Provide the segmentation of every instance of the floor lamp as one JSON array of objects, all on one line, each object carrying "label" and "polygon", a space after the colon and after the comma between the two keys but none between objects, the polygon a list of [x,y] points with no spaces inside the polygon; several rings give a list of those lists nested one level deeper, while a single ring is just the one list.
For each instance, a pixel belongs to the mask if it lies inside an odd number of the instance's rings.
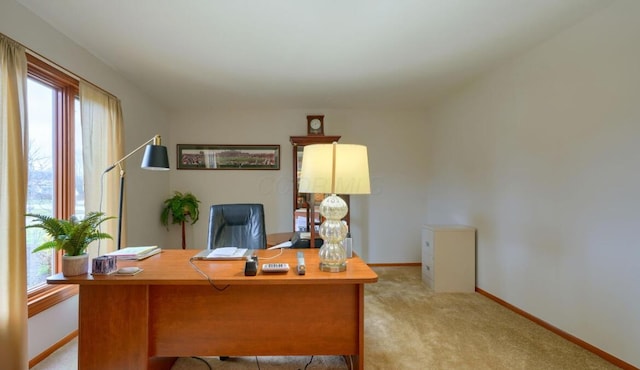
[{"label": "floor lamp", "polygon": [[123,202],[124,192],[125,172],[122,166],[122,163],[131,156],[146,146],[143,158],[141,164],[141,168],[149,170],[160,170],[164,171],[169,170],[169,164],[167,152],[167,148],[161,144],[161,136],[156,135],[144,143],[106,169],[103,173],[106,173],[118,166],[120,170],[119,210],[118,211],[117,250],[121,249],[122,224]]},{"label": "floor lamp", "polygon": [[319,230],[319,234],[323,240],[323,244],[319,251],[321,271],[332,272],[346,271],[346,253],[342,243],[347,234],[347,227],[341,220],[348,212],[348,207],[345,201],[335,194],[370,194],[370,188],[367,151],[366,146],[349,144],[339,144],[335,142],[331,144],[312,144],[304,147],[303,157],[299,184],[299,193],[316,193],[331,194],[323,199],[320,205],[320,213],[324,218]]}]

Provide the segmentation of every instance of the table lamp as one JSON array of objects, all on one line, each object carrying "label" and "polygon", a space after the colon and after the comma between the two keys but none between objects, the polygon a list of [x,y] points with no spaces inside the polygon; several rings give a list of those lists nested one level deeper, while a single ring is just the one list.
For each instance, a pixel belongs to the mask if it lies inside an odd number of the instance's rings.
[{"label": "table lamp", "polygon": [[347,227],[341,220],[348,212],[348,207],[345,201],[335,194],[370,194],[370,188],[367,151],[366,146],[350,144],[339,144],[335,142],[331,144],[314,144],[305,146],[304,150],[299,185],[299,193],[326,193],[331,194],[322,200],[320,207],[320,213],[324,218],[319,230],[319,234],[323,240],[323,244],[319,251],[321,271],[338,272],[346,270],[346,253],[342,243],[347,233]]},{"label": "table lamp", "polygon": [[[125,172],[121,164],[132,155],[141,149],[146,146],[143,158],[141,164],[141,168],[149,170],[169,170],[169,162],[166,147],[161,145],[161,139],[160,135],[155,135],[154,137],[148,140],[141,145],[106,169],[103,173],[107,173],[117,166],[120,168],[120,187],[119,200],[118,223],[117,249],[121,249],[121,241],[122,221],[124,188]],[[148,144],[152,142],[154,144]]]}]

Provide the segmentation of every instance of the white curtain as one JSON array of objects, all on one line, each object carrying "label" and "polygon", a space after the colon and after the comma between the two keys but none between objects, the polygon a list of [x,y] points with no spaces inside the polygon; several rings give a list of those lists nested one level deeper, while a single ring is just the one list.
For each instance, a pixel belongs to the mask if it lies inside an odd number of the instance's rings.
[{"label": "white curtain", "polygon": [[28,315],[27,306],[27,286],[25,221],[26,206],[28,138],[26,120],[26,97],[27,63],[24,48],[0,34],[0,356],[0,368],[23,370],[28,369],[27,324]]},{"label": "white curtain", "polygon": [[[118,216],[119,198],[119,167],[103,175],[104,171],[112,164],[123,157],[123,122],[121,105],[118,99],[86,82],[81,81],[79,87],[81,109],[85,196],[85,209],[87,213],[100,210],[108,216]],[[100,240],[100,255],[115,250],[115,242],[117,238],[117,219],[113,219],[102,224],[102,231],[110,234],[114,240]],[[96,257],[98,253],[96,241],[89,250],[90,259]],[[123,222],[122,245],[126,245],[125,230],[125,219]]]}]

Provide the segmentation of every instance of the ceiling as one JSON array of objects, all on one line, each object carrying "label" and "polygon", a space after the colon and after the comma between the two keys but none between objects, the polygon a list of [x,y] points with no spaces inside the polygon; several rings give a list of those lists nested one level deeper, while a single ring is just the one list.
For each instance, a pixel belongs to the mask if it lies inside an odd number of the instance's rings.
[{"label": "ceiling", "polygon": [[612,0],[265,0],[56,0],[16,0],[111,67],[122,76],[170,109],[195,109],[205,107],[271,108],[423,108],[435,98],[511,56],[524,51],[607,4]]}]

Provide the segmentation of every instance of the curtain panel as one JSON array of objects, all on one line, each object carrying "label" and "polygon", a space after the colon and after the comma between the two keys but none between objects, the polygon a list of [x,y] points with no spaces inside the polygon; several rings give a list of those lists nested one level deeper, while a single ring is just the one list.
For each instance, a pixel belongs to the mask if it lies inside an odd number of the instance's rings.
[{"label": "curtain panel", "polygon": [[27,304],[26,237],[25,226],[27,179],[27,162],[28,140],[26,120],[26,97],[27,63],[24,47],[0,34],[0,254],[0,356],[2,363],[0,367],[9,369],[24,370],[28,369],[27,321],[28,317]]},{"label": "curtain panel", "polygon": [[[81,111],[84,172],[85,204],[86,212],[102,210],[107,216],[117,216],[119,203],[119,178],[117,168],[108,173],[104,173],[105,169],[124,156],[123,151],[123,118],[120,100],[88,83],[80,81],[79,88]],[[115,250],[115,240],[117,240],[117,219],[102,224],[102,231],[110,234],[114,240],[102,240],[98,252],[97,241],[89,250],[90,258]],[[126,223],[123,219],[122,242],[126,246]]]}]

